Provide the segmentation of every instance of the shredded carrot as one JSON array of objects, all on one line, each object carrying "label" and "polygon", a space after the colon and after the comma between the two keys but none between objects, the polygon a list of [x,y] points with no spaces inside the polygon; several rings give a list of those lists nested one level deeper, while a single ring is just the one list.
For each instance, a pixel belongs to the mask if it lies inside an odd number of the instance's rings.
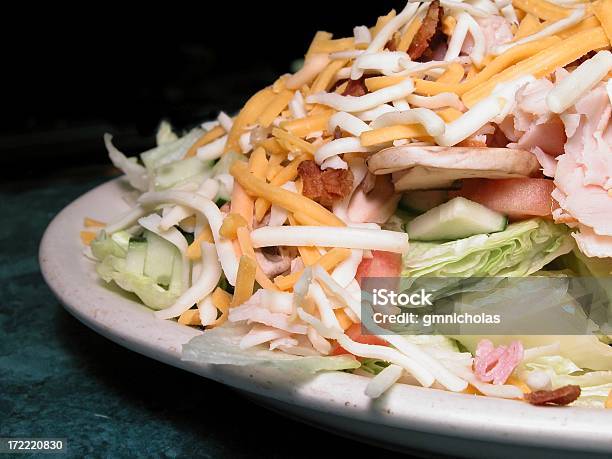
[{"label": "shredded carrot", "polygon": [[272,123],[286,107],[287,107],[293,96],[294,92],[287,89],[285,89],[275,95],[263,112],[259,116],[258,121],[261,126],[265,128],[269,127]]},{"label": "shredded carrot", "polygon": [[531,74],[538,78],[544,77],[558,68],[569,64],[590,51],[604,48],[609,44],[608,39],[603,29],[598,28],[580,32],[564,40],[556,46],[547,48],[527,59],[508,68],[477,87],[463,94],[462,99],[466,106],[471,107],[480,100],[488,96],[497,84],[513,80],[521,76]]},{"label": "shredded carrot", "polygon": [[181,314],[178,319],[178,324],[188,325],[192,326],[201,325],[200,315],[198,309],[189,309]]},{"label": "shredded carrot", "polygon": [[398,125],[390,126],[363,132],[360,136],[361,144],[365,147],[383,144],[394,140],[428,136],[427,132],[421,125],[415,124],[409,125]]},{"label": "shredded carrot", "polygon": [[230,168],[230,172],[234,177],[236,182],[240,184],[249,193],[254,196],[265,198],[273,204],[277,204],[291,212],[302,212],[308,214],[313,218],[328,226],[345,226],[344,222],[322,206],[314,201],[299,194],[288,191],[276,186],[269,184],[264,181],[257,178],[248,172],[248,166],[237,160]]},{"label": "shredded carrot", "polygon": [[80,233],[80,237],[83,244],[89,246],[91,243],[96,237],[96,233],[91,231],[81,231]]},{"label": "shredded carrot", "polygon": [[515,8],[518,8],[526,12],[534,15],[541,19],[557,21],[566,17],[572,12],[568,9],[543,0],[513,0],[512,3]]},{"label": "shredded carrot", "polygon": [[464,76],[464,69],[462,65],[457,62],[450,64],[444,72],[436,81],[440,83],[446,83],[453,84],[460,83]]},{"label": "shredded carrot", "polygon": [[196,260],[201,258],[201,243],[206,242],[213,243],[214,241],[212,233],[210,226],[206,224],[198,235],[194,240],[189,246],[186,252],[186,256],[191,260]]},{"label": "shredded carrot", "polygon": [[221,137],[225,134],[225,130],[219,125],[206,132],[190,147],[185,156],[186,157],[191,157],[196,155],[198,149],[208,144]]},{"label": "shredded carrot", "polygon": [[241,227],[237,229],[237,238],[243,255],[247,256],[253,260],[256,264],[255,279],[261,287],[271,290],[279,290],[276,286],[265,274],[262,270],[257,261],[248,230],[246,227]]},{"label": "shredded carrot", "polygon": [[87,227],[104,227],[107,225],[106,224],[100,221],[87,217],[84,220],[84,226]]},{"label": "shredded carrot", "polygon": [[280,122],[280,127],[296,137],[302,138],[311,133],[317,131],[326,131],[328,127],[328,123],[329,119],[334,112],[330,110],[319,114],[307,116],[308,117]]},{"label": "shredded carrot", "polygon": [[228,134],[228,138],[224,152],[233,151],[240,152],[239,143],[239,139],[242,134],[245,127],[255,122],[268,105],[273,97],[275,96],[272,88],[268,87],[261,90],[251,97],[243,107],[238,115],[234,120],[232,128]]},{"label": "shredded carrot", "polygon": [[[351,252],[349,249],[343,248],[333,248],[324,255],[320,257],[316,263],[317,264],[327,271],[329,271],[345,260],[350,256]],[[286,291],[292,288],[299,279],[304,270],[300,270],[285,276],[280,275],[275,278],[274,282],[280,290]]]},{"label": "shredded carrot", "polygon": [[230,204],[231,212],[241,215],[249,227],[252,227],[254,204],[253,200],[244,190],[239,184],[234,184]]},{"label": "shredded carrot", "polygon": [[326,67],[323,71],[321,71],[314,81],[310,90],[312,94],[322,91],[327,91],[329,87],[333,84],[334,78],[339,70],[345,66],[348,61],[346,60],[332,60]]}]

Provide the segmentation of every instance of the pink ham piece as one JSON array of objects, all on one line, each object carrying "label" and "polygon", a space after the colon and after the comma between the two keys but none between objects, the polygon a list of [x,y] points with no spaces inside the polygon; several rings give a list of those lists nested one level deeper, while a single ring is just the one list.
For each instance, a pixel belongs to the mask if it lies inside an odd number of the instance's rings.
[{"label": "pink ham piece", "polygon": [[[490,16],[476,18],[476,22],[478,23],[485,38],[486,52],[485,54],[491,54],[494,48],[500,45],[510,42],[513,38],[513,33],[507,20],[501,16],[489,15]],[[462,52],[469,55],[473,48],[474,41],[470,33],[468,34],[462,47]]]},{"label": "pink ham piece", "polygon": [[374,187],[368,192],[366,190],[366,182],[364,181],[355,191],[350,201],[348,208],[348,217],[351,222],[358,223],[366,222],[383,224],[394,214],[402,194],[396,193],[390,175],[377,175],[375,179]]},{"label": "pink ham piece", "polygon": [[496,348],[490,340],[484,339],[478,343],[475,354],[474,365],[474,372],[477,378],[483,382],[491,382],[496,385],[500,385],[504,384],[523,358],[524,353],[521,341],[513,341],[507,346],[501,345]]}]

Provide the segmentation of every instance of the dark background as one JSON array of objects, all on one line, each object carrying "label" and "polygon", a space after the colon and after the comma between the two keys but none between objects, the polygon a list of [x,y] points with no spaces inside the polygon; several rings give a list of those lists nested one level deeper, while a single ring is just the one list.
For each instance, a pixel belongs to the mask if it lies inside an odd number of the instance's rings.
[{"label": "dark background", "polygon": [[340,1],[316,2],[225,2],[143,4],[136,10],[110,3],[81,3],[78,8],[62,10],[57,6],[27,6],[17,17],[21,26],[3,33],[2,77],[3,81],[2,120],[0,127],[0,168],[3,177],[14,178],[14,166],[20,166],[19,176],[39,177],[60,167],[102,164],[107,160],[101,139],[104,132],[112,132],[119,147],[132,155],[153,145],[153,137],[160,119],[169,119],[178,129],[186,129],[215,116],[220,109],[231,112],[240,108],[250,94],[275,80],[278,75],[289,71],[291,62],[302,56],[317,29],[332,31],[336,37],[350,36],[355,25],[373,25],[379,15],[385,14],[394,6],[398,11],[404,6],[400,1],[354,2]]}]

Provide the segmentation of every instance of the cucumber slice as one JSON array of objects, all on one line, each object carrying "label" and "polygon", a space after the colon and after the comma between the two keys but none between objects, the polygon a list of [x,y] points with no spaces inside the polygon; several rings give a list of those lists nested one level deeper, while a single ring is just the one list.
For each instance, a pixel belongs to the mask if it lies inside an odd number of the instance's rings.
[{"label": "cucumber slice", "polygon": [[410,191],[403,194],[400,203],[401,207],[409,211],[412,211],[420,213],[425,212],[446,202],[449,198],[447,190],[424,190],[420,191]]},{"label": "cucumber slice", "polygon": [[506,228],[507,222],[506,216],[491,210],[480,204],[473,202],[461,197],[457,197],[450,201],[432,209],[417,217],[406,225],[407,231],[411,240],[422,241],[453,240],[465,238],[477,234],[492,233],[502,231]]},{"label": "cucumber slice", "polygon": [[166,240],[151,232],[145,230],[145,236],[147,240],[147,248],[143,274],[149,277],[155,282],[164,286],[168,286],[172,278],[174,261],[175,257],[179,256],[178,249]]},{"label": "cucumber slice", "polygon": [[126,271],[138,275],[143,275],[146,258],[147,248],[147,242],[139,240],[130,240],[129,247],[126,258]]},{"label": "cucumber slice", "polygon": [[167,189],[196,175],[210,176],[211,162],[206,162],[202,161],[196,157],[191,157],[186,159],[173,162],[160,167],[155,172],[155,189]]}]

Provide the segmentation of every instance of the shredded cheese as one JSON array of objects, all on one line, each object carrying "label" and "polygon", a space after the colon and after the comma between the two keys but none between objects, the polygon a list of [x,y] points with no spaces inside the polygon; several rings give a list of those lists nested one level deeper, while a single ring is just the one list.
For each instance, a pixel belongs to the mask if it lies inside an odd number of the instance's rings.
[{"label": "shredded cheese", "polygon": [[221,314],[220,316],[210,323],[202,324],[210,328],[213,328],[222,324],[227,321],[230,305],[232,300],[232,296],[227,292],[223,290],[218,286],[213,293],[209,297],[212,304]]},{"label": "shredded cheese", "polygon": [[521,21],[515,34],[514,33],[513,41],[516,41],[520,39],[530,35],[538,31],[541,27],[540,21],[536,15],[530,14],[526,14],[524,18]]},{"label": "shredded cheese", "polygon": [[275,246],[306,246],[347,248],[369,250],[379,250],[397,253],[405,253],[408,247],[408,235],[405,233],[378,229],[358,227],[333,227],[311,226],[293,226],[271,227],[256,228],[251,234],[251,239],[255,248]]},{"label": "shredded cheese", "polygon": [[446,123],[450,123],[454,121],[464,114],[463,113],[463,112],[454,108],[450,107],[445,109],[439,110],[436,112],[440,118],[442,118]]},{"label": "shredded cheese", "polygon": [[[516,64],[499,73],[477,87],[463,94],[462,99],[466,106],[471,107],[488,95],[498,84],[512,80],[525,75],[533,75],[538,78],[548,75],[558,68],[563,67],[574,61],[590,51],[603,48],[608,45],[608,39],[602,27],[580,32],[573,36],[563,40],[555,46],[546,48],[531,57]],[[543,40],[532,43],[537,46]]]},{"label": "shredded cheese", "polygon": [[407,139],[428,136],[427,132],[421,125],[415,124],[410,125],[402,125],[390,126],[363,132],[360,137],[361,144],[366,147],[383,144],[400,139]]},{"label": "shredded cheese", "polygon": [[513,6],[544,20],[550,20],[557,21],[566,17],[570,14],[571,10],[568,9],[543,0],[513,0],[512,2]]},{"label": "shredded cheese", "polygon": [[605,408],[610,409],[612,409],[612,389],[609,393],[605,403]]},{"label": "shredded cheese", "polygon": [[260,146],[252,153],[249,159],[249,169],[252,174],[256,177],[260,179],[264,179],[266,175],[266,171],[269,163],[267,158],[266,153],[264,148]]},{"label": "shredded cheese", "polygon": [[198,149],[218,139],[223,136],[225,132],[224,128],[219,125],[204,133],[191,147],[190,147],[185,156],[185,158],[191,157],[196,155]]},{"label": "shredded cheese", "polygon": [[201,243],[205,242],[209,243],[213,242],[213,237],[211,229],[209,225],[205,224],[202,230],[194,240],[189,246],[186,252],[187,258],[193,261],[201,258]]},{"label": "shredded cheese", "polygon": [[234,183],[230,203],[231,212],[240,215],[250,228],[252,225],[254,204],[253,200],[244,190],[239,184]]},{"label": "shredded cheese", "polygon": [[261,90],[251,97],[243,107],[235,119],[231,130],[228,134],[228,138],[224,152],[233,151],[239,152],[239,139],[242,134],[245,127],[256,122],[261,113],[265,110],[273,97],[275,96],[272,88],[268,87]]},{"label": "shredded cheese", "polygon": [[280,92],[273,98],[265,109],[260,115],[258,119],[258,123],[265,128],[269,127],[272,123],[287,106],[293,97],[294,93],[293,91],[286,89]]},{"label": "shredded cheese", "polygon": [[278,142],[276,138],[267,138],[259,144],[271,155],[276,156],[281,155],[285,155],[287,152]]},{"label": "shredded cheese", "polygon": [[200,318],[200,314],[198,309],[189,309],[181,314],[178,319],[178,323],[184,325],[192,326],[196,326],[201,324]]},{"label": "shredded cheese", "polygon": [[237,229],[237,238],[242,254],[252,259],[256,263],[255,279],[261,287],[270,290],[278,290],[275,284],[273,284],[263,272],[257,261],[250,237],[249,230],[245,227],[241,227]]},{"label": "shredded cheese", "polygon": [[334,80],[339,70],[343,68],[346,65],[347,61],[345,58],[340,60],[335,60],[331,62],[318,74],[313,83],[310,92],[314,93],[322,91],[327,91],[335,81]]},{"label": "shredded cheese", "polygon": [[344,222],[319,204],[299,194],[288,191],[259,179],[250,174],[246,165],[238,161],[230,167],[230,172],[235,179],[246,191],[252,195],[265,198],[271,203],[284,208],[293,213],[298,212],[302,212],[306,214],[325,225],[334,226],[344,226]]},{"label": "shredded cheese", "polygon": [[323,131],[327,129],[327,125],[333,111],[327,109],[325,112],[318,114],[308,116],[304,118],[284,121],[280,123],[280,127],[288,132],[292,135],[297,137],[302,138],[311,133],[317,131]]},{"label": "shredded cheese", "polygon": [[598,0],[591,5],[591,9],[601,24],[607,36],[610,43],[612,43],[612,0]]},{"label": "shredded cheese", "polygon": [[[325,254],[319,257],[315,264],[321,266],[324,270],[329,271],[336,267],[339,264],[350,256],[351,252],[350,250],[342,248],[334,248]],[[285,276],[282,275],[275,277],[274,282],[279,289],[283,291],[291,289],[300,278],[302,275],[304,270],[299,270]]]},{"label": "shredded cheese", "polygon": [[283,140],[287,142],[295,147],[300,150],[314,155],[315,151],[315,147],[311,144],[300,138],[282,129],[278,128],[273,128],[272,135],[278,139]]},{"label": "shredded cheese", "polygon": [[411,79],[408,78],[394,85],[360,96],[344,96],[334,93],[319,93],[311,94],[307,99],[307,103],[318,103],[332,107],[339,111],[356,112],[371,109],[381,104],[404,98],[415,90]]},{"label": "shredded cheese", "polygon": [[327,53],[327,54],[335,52],[343,51],[355,48],[355,42],[354,37],[346,37],[348,38],[334,39],[329,38],[318,40],[315,44],[314,41],[308,53]]},{"label": "shredded cheese", "polygon": [[255,280],[256,264],[254,260],[244,254],[240,259],[236,283],[232,300],[231,307],[235,307],[240,305],[247,301],[252,296],[254,288]]},{"label": "shredded cheese", "polygon": [[85,217],[84,222],[84,226],[87,227],[104,227],[107,225],[106,224],[100,221],[87,217]]},{"label": "shredded cheese", "polygon": [[551,89],[546,98],[546,102],[549,109],[553,112],[559,114],[566,110],[604,78],[612,68],[612,53],[607,50],[600,51],[593,57],[583,62],[572,72],[559,82]]},{"label": "shredded cheese", "polygon": [[247,222],[240,214],[234,213],[229,213],[224,219],[219,231],[220,235],[225,238],[230,239],[235,239],[237,236],[237,232],[238,228],[243,227],[247,227]]},{"label": "shredded cheese", "polygon": [[444,83],[455,84],[460,83],[464,76],[464,69],[462,65],[456,62],[450,64],[444,72],[436,81],[440,83]]},{"label": "shredded cheese", "polygon": [[96,233],[91,231],[81,231],[80,233],[80,237],[83,244],[89,246],[91,243],[96,237]]},{"label": "shredded cheese", "polygon": [[432,111],[426,108],[416,108],[397,112],[391,112],[382,115],[370,123],[370,128],[374,129],[386,127],[392,127],[398,125],[404,125],[419,124],[426,130],[428,135],[433,136],[437,136],[443,134],[445,130],[445,124],[443,120]]}]

